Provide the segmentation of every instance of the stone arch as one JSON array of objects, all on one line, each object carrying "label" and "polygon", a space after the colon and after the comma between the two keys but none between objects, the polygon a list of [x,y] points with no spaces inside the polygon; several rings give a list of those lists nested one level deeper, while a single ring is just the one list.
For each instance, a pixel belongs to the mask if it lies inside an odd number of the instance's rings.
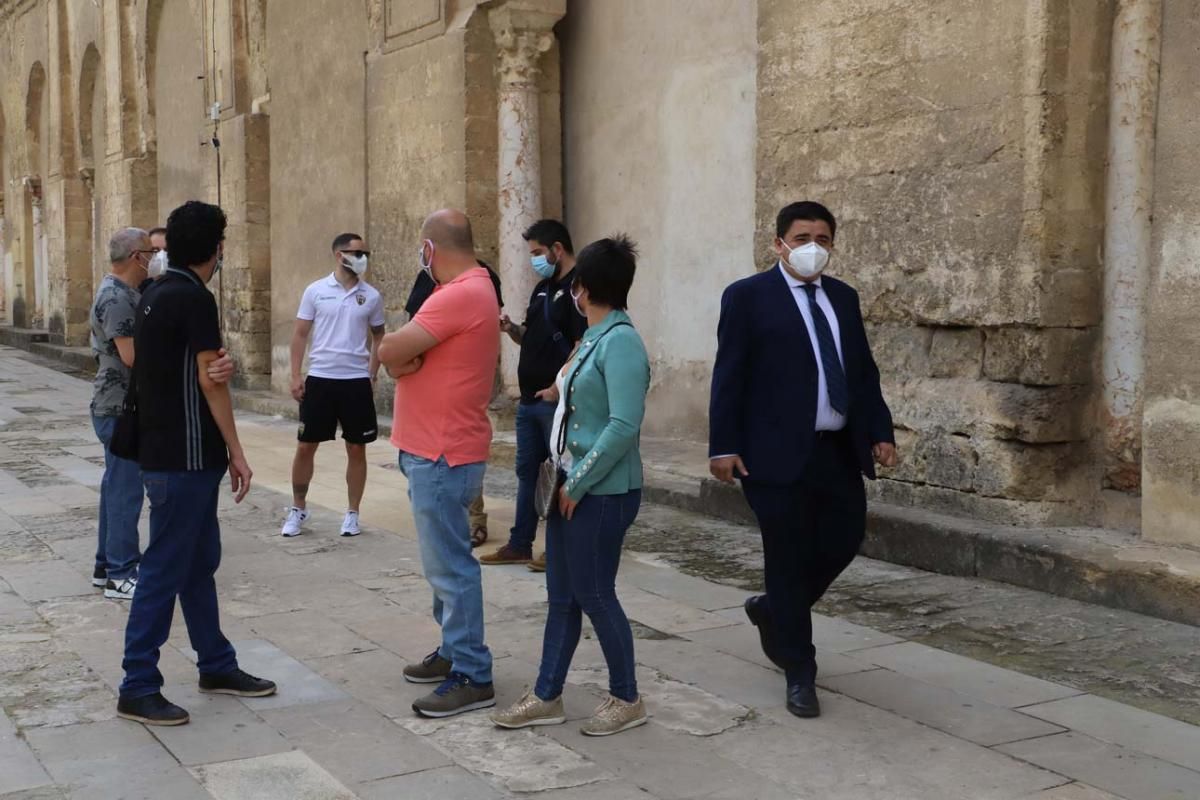
[{"label": "stone arch", "polygon": [[16,327],[35,327],[45,322],[42,307],[46,292],[46,267],[48,259],[47,244],[42,222],[42,181],[49,157],[47,135],[48,114],[46,88],[46,71],[41,62],[35,62],[30,70],[26,93],[24,157],[25,174],[22,178],[22,196],[20,266],[15,268],[11,320]]},{"label": "stone arch", "polygon": [[107,130],[105,116],[105,82],[100,54],[94,43],[88,43],[82,58],[78,87],[79,110],[78,114],[79,166],[88,208],[85,221],[85,238],[88,243],[90,268],[87,293],[90,297],[104,272],[106,259],[101,247],[105,232],[103,210],[106,182]]},{"label": "stone arch", "polygon": [[204,26],[199,4],[191,0],[151,0],[147,8],[146,27],[146,45],[148,126],[155,144],[158,207],[162,215],[186,200],[207,197],[215,166],[211,150],[202,144],[208,137],[205,121],[205,89]]}]

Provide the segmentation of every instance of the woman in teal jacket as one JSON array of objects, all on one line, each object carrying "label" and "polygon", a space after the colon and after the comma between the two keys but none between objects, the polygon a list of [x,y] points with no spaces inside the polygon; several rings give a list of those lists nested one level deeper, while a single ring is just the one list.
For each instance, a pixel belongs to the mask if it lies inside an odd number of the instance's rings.
[{"label": "woman in teal jacket", "polygon": [[648,717],[636,685],[632,630],[616,595],[615,582],[624,537],[637,515],[641,503],[642,471],[639,440],[650,376],[647,351],[625,310],[636,267],[636,247],[623,235],[589,244],[578,256],[572,293],[579,311],[587,317],[589,327],[558,378],[559,404],[551,439],[562,481],[557,510],[548,521],[546,544],[548,608],[540,670],[536,685],[511,707],[493,713],[492,719],[499,727],[514,728],[566,722],[561,693],[581,633],[582,613],[589,615],[609,668],[610,695],[581,729],[585,735],[606,736],[643,724]]}]

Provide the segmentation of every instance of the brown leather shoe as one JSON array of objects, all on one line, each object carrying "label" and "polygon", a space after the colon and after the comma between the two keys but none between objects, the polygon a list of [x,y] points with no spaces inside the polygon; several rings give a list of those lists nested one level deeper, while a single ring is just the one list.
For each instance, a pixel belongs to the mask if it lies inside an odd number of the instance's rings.
[{"label": "brown leather shoe", "polygon": [[527,551],[523,552],[519,551],[506,544],[493,553],[480,556],[479,560],[481,564],[488,565],[521,564],[529,564],[532,560],[532,553]]},{"label": "brown leather shoe", "polygon": [[546,556],[545,552],[543,552],[528,563],[527,567],[530,571],[540,573],[545,573],[547,568],[546,565]]}]

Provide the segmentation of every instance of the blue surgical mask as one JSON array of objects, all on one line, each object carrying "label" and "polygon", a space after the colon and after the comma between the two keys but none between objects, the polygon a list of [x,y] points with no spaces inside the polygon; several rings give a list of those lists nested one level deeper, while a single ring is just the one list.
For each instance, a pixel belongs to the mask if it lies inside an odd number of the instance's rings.
[{"label": "blue surgical mask", "polygon": [[557,265],[550,262],[546,255],[536,255],[531,257],[531,264],[534,271],[543,279],[548,279],[554,276],[557,270]]}]

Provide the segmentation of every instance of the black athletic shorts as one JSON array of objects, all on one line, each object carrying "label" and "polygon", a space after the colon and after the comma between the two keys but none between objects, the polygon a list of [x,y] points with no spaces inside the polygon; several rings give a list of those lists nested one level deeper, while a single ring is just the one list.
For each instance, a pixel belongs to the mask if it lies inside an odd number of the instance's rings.
[{"label": "black athletic shorts", "polygon": [[305,383],[305,393],[300,405],[299,441],[313,443],[334,440],[340,423],[343,438],[347,443],[366,444],[377,439],[377,422],[372,385],[369,378],[347,379],[332,379],[308,376]]}]

